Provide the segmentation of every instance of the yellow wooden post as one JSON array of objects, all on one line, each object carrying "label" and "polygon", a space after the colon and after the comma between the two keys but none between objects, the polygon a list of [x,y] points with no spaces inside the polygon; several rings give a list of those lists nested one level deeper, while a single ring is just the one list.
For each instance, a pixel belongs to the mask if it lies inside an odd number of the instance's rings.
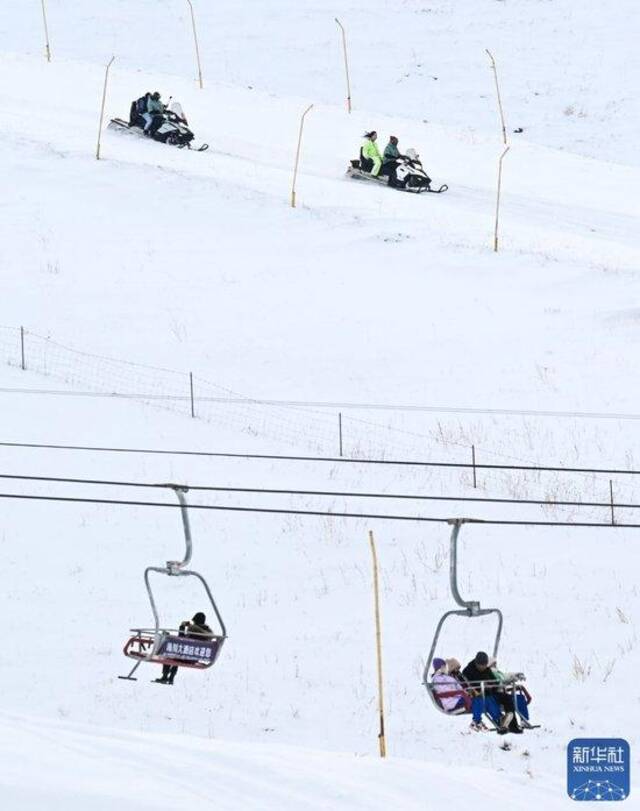
[{"label": "yellow wooden post", "polygon": [[505,145],[507,144],[506,127],[498,79],[496,62],[491,52],[487,48],[485,50],[489,57],[491,62],[491,66],[494,74],[495,85],[500,116],[503,142]]},{"label": "yellow wooden post", "polygon": [[50,46],[48,26],[46,8],[45,0],[41,0],[43,19],[44,25],[45,39],[46,57],[48,62],[52,61],[51,60],[51,51]]},{"label": "yellow wooden post", "polygon": [[201,64],[199,46],[196,26],[194,9],[193,7],[192,0],[187,0],[190,8],[194,40],[196,57],[198,70],[198,76],[200,89],[203,89],[203,81]]},{"label": "yellow wooden post", "polygon": [[106,99],[109,71],[111,66],[115,59],[114,55],[107,65],[105,71],[105,75],[102,98],[100,118],[96,154],[96,159],[100,161],[101,138],[103,123]]},{"label": "yellow wooden post", "polygon": [[496,202],[495,222],[494,235],[494,252],[498,252],[498,240],[499,218],[501,191],[502,173],[502,164],[503,160],[510,148],[511,147],[507,145],[499,157]]},{"label": "yellow wooden post", "polygon": [[378,562],[373,532],[369,530],[369,539],[372,556],[373,570],[374,601],[375,613],[376,643],[377,676],[378,686],[378,700],[379,732],[378,737],[380,757],[386,757],[386,747],[384,705],[383,675],[382,666],[382,653],[381,630],[379,595]]},{"label": "yellow wooden post", "polygon": [[498,252],[498,243],[499,221],[503,161],[510,148],[507,141],[506,127],[503,107],[501,97],[495,59],[489,49],[484,49],[489,57],[494,77],[497,100],[500,117],[502,140],[504,147],[499,157],[498,168],[495,217],[493,246],[494,252]]},{"label": "yellow wooden post", "polygon": [[296,184],[299,164],[301,148],[302,137],[305,118],[308,113],[312,108],[314,104],[310,104],[303,113],[300,120],[299,132],[294,167],[294,171],[291,190],[291,207],[296,208]]},{"label": "yellow wooden post", "polygon": [[346,37],[346,33],[344,27],[338,18],[336,16],[335,21],[341,30],[343,49],[344,62],[347,88],[347,108],[349,114],[352,110],[351,93],[349,71]]}]

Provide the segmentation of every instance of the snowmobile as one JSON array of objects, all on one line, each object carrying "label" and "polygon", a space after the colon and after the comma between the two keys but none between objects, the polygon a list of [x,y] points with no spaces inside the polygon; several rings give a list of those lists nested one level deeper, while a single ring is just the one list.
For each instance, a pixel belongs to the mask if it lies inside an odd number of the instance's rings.
[{"label": "snowmobile", "polygon": [[154,140],[163,143],[200,152],[208,150],[208,144],[203,144],[197,147],[191,145],[195,135],[188,126],[188,123],[181,106],[178,102],[170,100],[161,116],[162,120],[159,126],[152,125],[150,135],[144,132],[145,121],[138,111],[137,100],[131,103],[129,122],[119,118],[112,119],[108,125],[111,129],[130,132],[141,137],[150,137]]},{"label": "snowmobile", "polygon": [[352,178],[365,180],[392,187],[402,191],[417,193],[427,192],[432,193],[443,193],[449,188],[445,183],[436,189],[431,187],[431,179],[427,174],[420,161],[418,153],[413,149],[408,149],[405,155],[400,157],[396,162],[396,180],[392,184],[389,176],[381,173],[377,176],[362,168],[364,163],[362,153],[359,160],[352,160],[347,170],[347,176]]}]

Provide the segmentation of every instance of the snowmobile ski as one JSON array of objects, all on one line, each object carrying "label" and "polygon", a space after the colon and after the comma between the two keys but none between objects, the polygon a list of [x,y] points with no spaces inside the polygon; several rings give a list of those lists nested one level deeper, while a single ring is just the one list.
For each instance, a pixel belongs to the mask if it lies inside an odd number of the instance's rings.
[{"label": "snowmobile ski", "polygon": [[442,193],[448,190],[448,186],[445,183],[438,188],[432,188],[430,184],[430,179],[422,172],[409,172],[406,178],[406,182],[390,185],[388,176],[376,176],[364,171],[353,164],[360,163],[354,160],[347,170],[347,176],[356,179],[360,179],[371,182],[401,191],[415,194],[428,193]]}]

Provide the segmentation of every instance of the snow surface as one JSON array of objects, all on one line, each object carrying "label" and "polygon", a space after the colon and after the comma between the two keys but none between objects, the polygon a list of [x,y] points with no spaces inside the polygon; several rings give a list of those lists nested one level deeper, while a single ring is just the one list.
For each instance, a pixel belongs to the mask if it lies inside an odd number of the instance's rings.
[{"label": "snow surface", "polygon": [[[6,0],[0,22],[0,167],[6,191],[0,202],[1,324],[20,325],[84,352],[188,372],[249,398],[636,413],[637,399],[639,224],[637,3],[619,2],[607,10],[575,2],[492,2],[247,3],[241,16],[197,2],[206,89],[195,86],[187,6],[177,2],[48,2],[54,61],[44,61],[38,5]],[[3,807],[172,808],[183,797],[219,808],[428,808],[502,803],[524,810],[565,803],[565,748],[573,736],[623,736],[636,748],[640,705],[637,682],[638,530],[469,527],[462,532],[461,591],[505,612],[501,665],[526,671],[541,728],[514,740],[513,752],[501,752],[495,736],[467,735],[467,719],[448,719],[432,710],[420,680],[437,619],[449,607],[446,525],[193,511],[194,566],[209,579],[230,632],[219,662],[210,674],[181,673],[172,691],[149,683],[156,668],[142,667],[138,683],[120,682],[126,629],[150,622],[141,572],[181,553],[180,516],[170,510],[3,500],[0,552],[5,571],[4,627],[13,653],[0,655],[1,784]],[[71,396],[72,391],[176,392],[167,374],[71,355],[53,346],[39,375],[27,335],[27,372],[15,368],[16,334],[2,332],[3,440],[248,452],[337,453],[336,409],[208,405],[206,422],[139,402]],[[610,477],[483,471],[474,490],[468,471],[31,450],[1,448],[3,473],[252,487],[607,501]],[[438,414],[344,408],[346,454],[467,461],[472,442],[482,460],[637,468],[638,421]],[[481,517],[608,521],[608,509],[385,501],[336,497],[191,494],[196,503]],[[94,158],[103,65],[115,52],[106,115],[126,116],[131,98],[156,87],[180,100],[206,152],[194,155],[105,130],[101,163]],[[343,173],[363,131],[373,127],[419,149],[434,180],[451,186],[447,195],[414,197],[346,180]],[[379,539],[389,762],[378,763],[369,530]],[[505,161],[500,254],[491,248],[499,125],[485,46],[498,57],[509,130],[522,126]],[[1,492],[139,499],[140,490],[4,480]],[[493,627],[479,620],[449,628],[440,654],[466,660],[491,644]],[[161,594],[161,610],[170,625],[200,608],[200,596],[172,582]],[[346,115],[336,12],[350,33],[355,111]],[[299,116],[309,102],[296,211],[288,205]],[[637,476],[614,475],[615,499],[638,504]],[[45,396],[7,390],[53,388],[71,395]],[[638,523],[638,510],[618,510],[618,520]]]}]

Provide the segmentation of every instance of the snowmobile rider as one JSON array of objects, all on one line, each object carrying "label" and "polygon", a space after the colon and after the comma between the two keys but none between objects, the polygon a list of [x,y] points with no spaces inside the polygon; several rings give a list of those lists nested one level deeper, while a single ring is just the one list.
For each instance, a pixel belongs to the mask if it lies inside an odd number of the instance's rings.
[{"label": "snowmobile rider", "polygon": [[146,111],[141,115],[145,121],[144,132],[148,135],[153,135],[156,130],[160,127],[164,119],[164,115],[165,106],[162,102],[160,93],[157,91],[147,97]]},{"label": "snowmobile rider", "polygon": [[377,132],[373,131],[364,134],[364,142],[360,151],[361,170],[371,173],[374,176],[378,176],[382,167],[383,160],[380,151],[376,142],[377,138]]},{"label": "snowmobile rider", "polygon": [[391,135],[388,143],[384,150],[383,157],[384,163],[396,161],[404,157],[399,151],[398,146],[398,137]]},{"label": "snowmobile rider", "polygon": [[401,155],[398,149],[398,137],[391,135],[388,143],[384,150],[383,157],[383,164],[381,174],[389,177],[389,186],[397,186],[397,178],[396,171],[398,166],[398,162],[406,156]]},{"label": "snowmobile rider", "polygon": [[[194,639],[207,640],[212,639],[214,635],[211,629],[206,623],[206,615],[202,612],[197,612],[191,620],[186,620],[180,623],[178,636]],[[163,665],[161,678],[154,680],[159,683],[173,685],[176,673],[178,669],[178,665]]]}]

